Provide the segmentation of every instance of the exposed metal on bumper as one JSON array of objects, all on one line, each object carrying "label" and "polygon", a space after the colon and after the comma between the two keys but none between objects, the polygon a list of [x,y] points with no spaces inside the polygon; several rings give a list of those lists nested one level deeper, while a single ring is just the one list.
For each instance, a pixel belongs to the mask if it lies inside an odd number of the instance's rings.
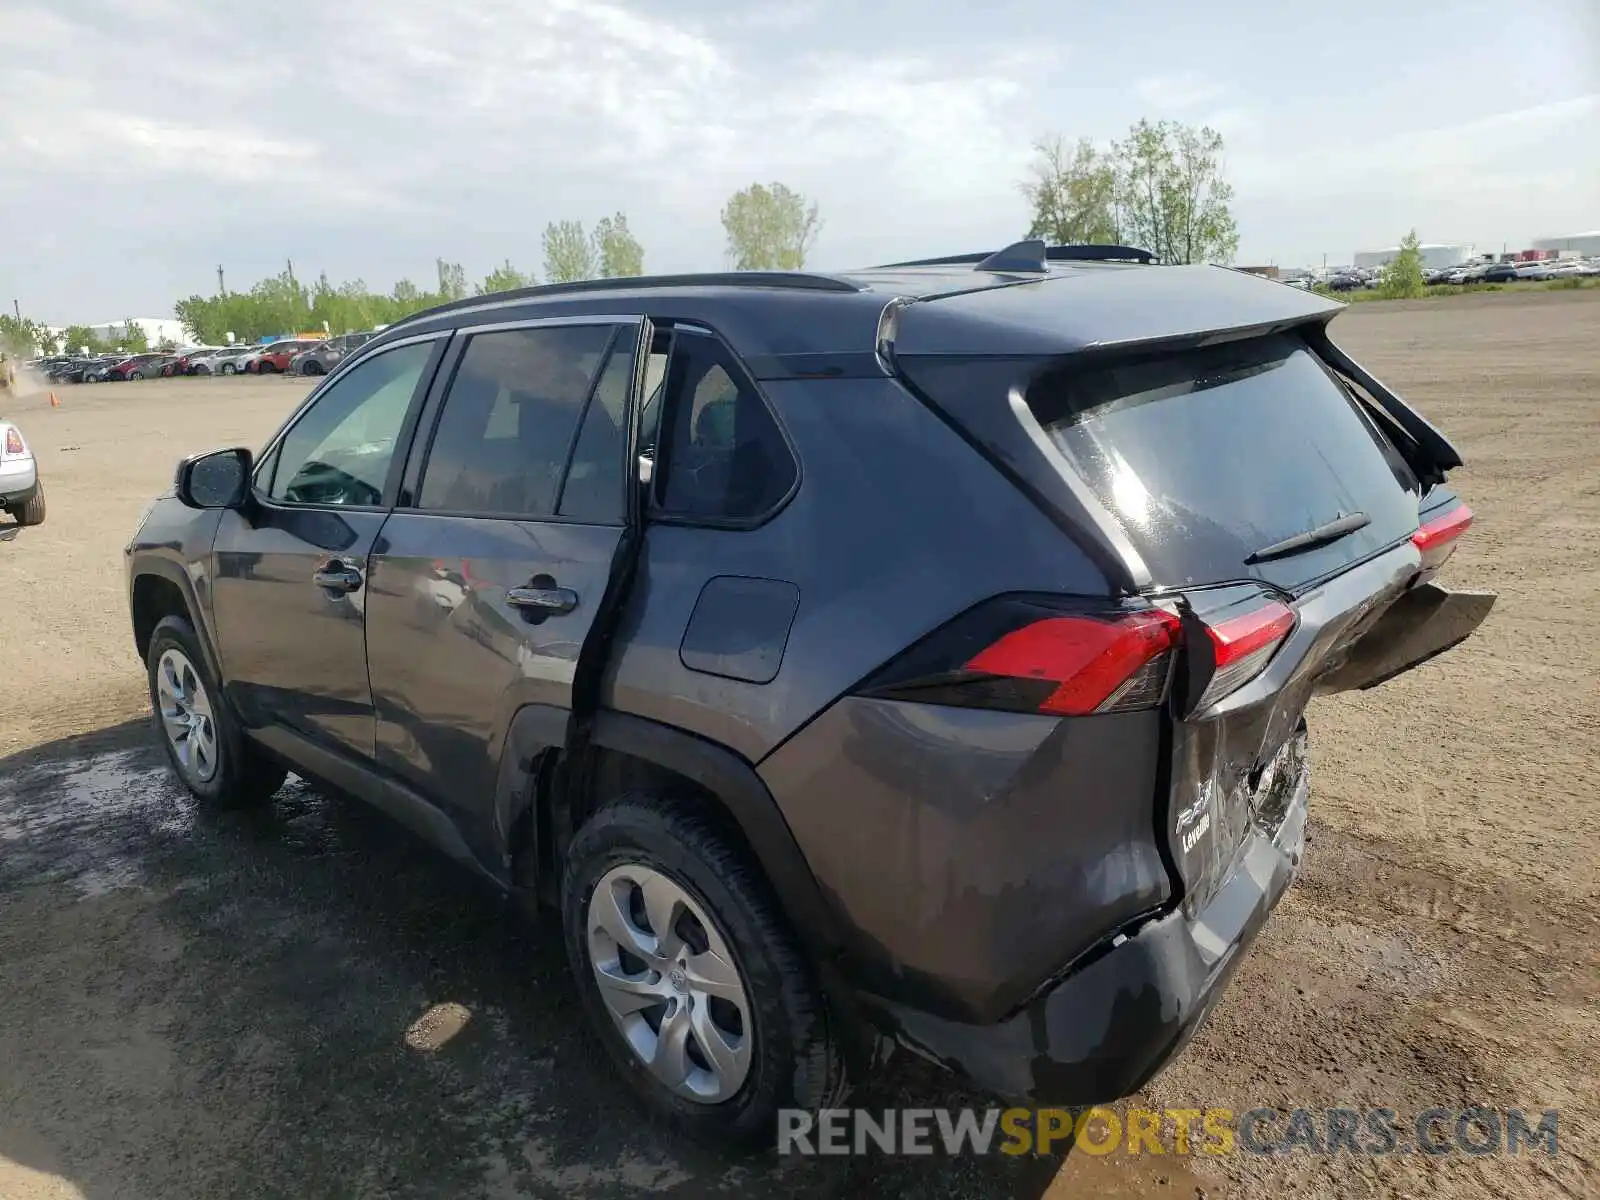
[{"label": "exposed metal on bumper", "polygon": [[1025,1102],[1076,1106],[1109,1102],[1137,1091],[1181,1050],[1205,1019],[1249,945],[1298,872],[1303,852],[1309,776],[1303,774],[1274,836],[1253,830],[1227,881],[1193,920],[1180,910],[1150,920],[1103,943],[1075,969],[1004,1022],[986,1026],[965,1025],[890,1005],[885,1012],[903,1043],[1003,1097]]}]

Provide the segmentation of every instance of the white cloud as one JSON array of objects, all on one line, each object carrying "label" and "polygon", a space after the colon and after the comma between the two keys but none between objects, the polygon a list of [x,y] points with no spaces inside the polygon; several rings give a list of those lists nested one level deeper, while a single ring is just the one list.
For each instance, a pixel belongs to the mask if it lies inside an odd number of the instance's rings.
[{"label": "white cloud", "polygon": [[1177,73],[1151,76],[1139,79],[1134,86],[1135,93],[1154,119],[1180,114],[1223,99],[1230,92],[1227,86],[1196,71],[1183,71]]}]

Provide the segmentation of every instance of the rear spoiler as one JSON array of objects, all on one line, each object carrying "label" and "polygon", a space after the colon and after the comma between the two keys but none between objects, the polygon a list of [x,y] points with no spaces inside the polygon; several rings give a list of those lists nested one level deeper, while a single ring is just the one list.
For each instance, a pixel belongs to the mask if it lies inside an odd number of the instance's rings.
[{"label": "rear spoiler", "polygon": [[1324,324],[1306,331],[1307,341],[1324,361],[1361,387],[1375,404],[1413,441],[1419,453],[1405,456],[1425,489],[1442,482],[1448,472],[1463,465],[1460,454],[1450,441],[1418,412],[1353,359],[1331,339]]}]

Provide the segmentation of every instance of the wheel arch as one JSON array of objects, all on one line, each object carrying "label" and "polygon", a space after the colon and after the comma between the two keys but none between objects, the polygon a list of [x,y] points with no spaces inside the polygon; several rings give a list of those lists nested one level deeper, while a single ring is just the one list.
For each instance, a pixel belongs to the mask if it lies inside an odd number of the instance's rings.
[{"label": "wheel arch", "polygon": [[[633,781],[651,779],[711,808],[749,851],[795,931],[810,952],[820,959],[832,957],[840,944],[837,923],[779,807],[752,765],[733,751],[691,733],[641,717],[605,710],[596,714],[589,751],[592,770],[573,772],[561,760],[568,713],[552,706],[532,705],[520,709],[512,720],[502,757],[496,801],[496,821],[506,840],[508,867],[515,856],[534,874],[516,881],[548,899],[559,885],[561,855],[586,816],[603,803],[603,794],[619,768]],[[568,795],[567,781],[588,778],[595,782],[589,795]]]},{"label": "wheel arch", "polygon": [[191,581],[177,564],[153,557],[137,562],[131,573],[129,600],[136,648],[142,663],[147,656],[151,637],[157,624],[166,616],[182,616],[195,629],[200,648],[213,679],[222,680],[221,664]]}]

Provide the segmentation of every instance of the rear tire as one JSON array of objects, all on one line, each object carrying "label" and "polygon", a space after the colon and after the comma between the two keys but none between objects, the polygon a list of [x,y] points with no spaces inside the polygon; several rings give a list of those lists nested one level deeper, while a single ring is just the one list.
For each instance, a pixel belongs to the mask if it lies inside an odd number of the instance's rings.
[{"label": "rear tire", "polygon": [[[847,1092],[843,1043],[811,968],[750,856],[694,806],[660,795],[633,792],[600,809],[577,834],[568,852],[561,904],[569,959],[591,1026],[630,1085],[654,1112],[688,1136],[725,1147],[751,1149],[773,1144],[779,1108],[833,1108]],[[667,931],[655,932],[645,896]]]},{"label": "rear tire", "polygon": [[33,495],[23,507],[13,515],[20,526],[36,526],[42,524],[46,515],[46,502],[42,482],[37,482]]},{"label": "rear tire", "polygon": [[152,634],[146,658],[148,683],[154,726],[176,775],[197,800],[220,810],[265,805],[284,782],[288,771],[265,757],[247,741],[227,705],[218,682],[212,676],[192,625],[184,617],[170,616],[159,621]]}]

